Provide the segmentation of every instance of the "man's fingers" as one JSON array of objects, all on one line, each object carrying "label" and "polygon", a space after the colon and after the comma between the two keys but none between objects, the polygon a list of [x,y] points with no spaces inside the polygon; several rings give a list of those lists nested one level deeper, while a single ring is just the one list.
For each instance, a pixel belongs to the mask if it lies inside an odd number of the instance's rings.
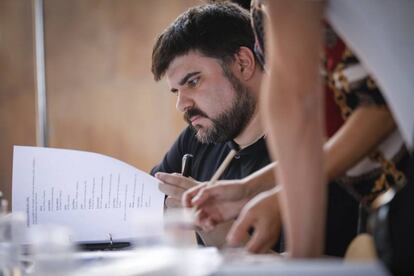
[{"label": "man's fingers", "polygon": [[175,198],[169,197],[167,197],[165,201],[165,204],[167,208],[178,208],[182,207],[181,202],[181,200]]},{"label": "man's fingers", "polygon": [[181,199],[181,197],[185,190],[179,187],[172,185],[167,184],[160,182],[159,185],[159,190],[168,196],[169,196],[173,197],[177,199]]}]

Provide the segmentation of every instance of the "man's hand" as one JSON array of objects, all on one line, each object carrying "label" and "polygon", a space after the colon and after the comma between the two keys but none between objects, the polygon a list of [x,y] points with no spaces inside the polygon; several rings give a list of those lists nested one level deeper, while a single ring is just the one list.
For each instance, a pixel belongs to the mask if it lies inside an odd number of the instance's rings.
[{"label": "man's hand", "polygon": [[182,207],[181,200],[182,196],[184,192],[193,187],[199,185],[199,182],[187,177],[185,177],[180,174],[176,173],[171,174],[159,172],[154,175],[160,181],[159,186],[159,190],[167,195],[165,202],[166,208],[177,208]]},{"label": "man's hand", "polygon": [[[280,235],[281,225],[281,219],[279,210],[278,195],[279,190],[271,189],[273,190],[261,193],[248,202],[241,212],[240,215],[230,230],[227,239],[228,243],[233,246],[236,246],[241,244],[248,239],[249,240],[245,246],[247,250],[253,253],[266,253],[276,243]],[[249,239],[249,234],[250,229],[255,230]]]}]

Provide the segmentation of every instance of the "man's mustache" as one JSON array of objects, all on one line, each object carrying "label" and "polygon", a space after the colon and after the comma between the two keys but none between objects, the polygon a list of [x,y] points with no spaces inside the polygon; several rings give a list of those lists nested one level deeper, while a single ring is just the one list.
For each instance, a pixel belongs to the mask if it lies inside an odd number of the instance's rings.
[{"label": "man's mustache", "polygon": [[191,124],[191,118],[195,116],[199,116],[207,118],[209,118],[208,115],[199,109],[195,107],[194,107],[185,111],[184,115],[184,119],[187,123]]}]

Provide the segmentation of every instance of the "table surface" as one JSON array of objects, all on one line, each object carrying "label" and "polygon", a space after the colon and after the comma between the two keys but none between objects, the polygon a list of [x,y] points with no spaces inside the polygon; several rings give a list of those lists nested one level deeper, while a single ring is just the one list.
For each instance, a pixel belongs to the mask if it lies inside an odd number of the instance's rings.
[{"label": "table surface", "polygon": [[322,275],[350,275],[354,276],[371,275],[385,276],[390,275],[380,262],[344,262],[340,259],[296,260],[289,260],[273,255],[252,255],[240,250],[220,251],[215,248],[182,249],[160,248],[145,249],[109,252],[84,252],[76,253],[77,263],[84,267],[79,274],[75,273],[74,275],[96,275],[110,275],[116,271],[116,275],[210,275],[218,276],[245,275]]}]

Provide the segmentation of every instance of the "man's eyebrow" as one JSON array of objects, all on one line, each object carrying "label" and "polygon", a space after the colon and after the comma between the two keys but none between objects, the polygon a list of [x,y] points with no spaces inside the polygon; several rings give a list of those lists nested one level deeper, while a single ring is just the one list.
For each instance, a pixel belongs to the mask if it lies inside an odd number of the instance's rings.
[{"label": "man's eyebrow", "polygon": [[201,73],[200,71],[195,71],[197,72],[191,72],[185,75],[185,77],[181,79],[181,81],[179,83],[180,86],[184,85],[188,80],[190,78]]}]

